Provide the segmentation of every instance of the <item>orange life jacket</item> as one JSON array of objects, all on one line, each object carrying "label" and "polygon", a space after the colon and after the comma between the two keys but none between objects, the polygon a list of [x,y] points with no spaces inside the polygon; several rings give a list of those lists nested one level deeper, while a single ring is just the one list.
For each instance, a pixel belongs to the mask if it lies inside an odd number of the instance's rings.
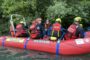
[{"label": "orange life jacket", "polygon": [[[55,23],[54,25],[53,23],[52,30],[52,36],[53,36],[58,37],[60,37],[60,36],[61,24],[59,23]],[[57,34],[56,36],[55,35],[55,31]]]}]

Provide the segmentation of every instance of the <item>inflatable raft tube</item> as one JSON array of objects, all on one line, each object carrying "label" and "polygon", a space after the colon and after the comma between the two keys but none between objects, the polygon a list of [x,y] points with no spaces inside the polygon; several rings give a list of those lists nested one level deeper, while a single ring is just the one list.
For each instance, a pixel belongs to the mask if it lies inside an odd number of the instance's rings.
[{"label": "inflatable raft tube", "polygon": [[24,49],[33,50],[45,52],[58,54],[67,55],[74,55],[85,54],[90,53],[90,38],[78,39],[72,40],[60,41],[62,42],[59,41],[55,42],[47,40],[33,40],[29,38],[18,38],[3,36],[5,37],[0,37],[0,46],[11,47],[20,48]]}]

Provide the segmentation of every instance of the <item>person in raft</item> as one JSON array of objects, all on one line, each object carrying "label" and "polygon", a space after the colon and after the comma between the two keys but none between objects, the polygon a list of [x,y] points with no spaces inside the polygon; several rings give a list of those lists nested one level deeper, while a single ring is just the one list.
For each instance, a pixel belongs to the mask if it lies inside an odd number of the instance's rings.
[{"label": "person in raft", "polygon": [[36,20],[33,20],[31,26],[29,27],[30,37],[30,38],[34,39],[37,38],[37,37],[39,33],[36,28],[37,25]]},{"label": "person in raft", "polygon": [[25,26],[23,21],[21,21],[17,24],[14,24],[15,30],[15,35],[13,29],[13,28],[14,27],[10,26],[10,31],[12,36],[15,37],[27,37],[28,35],[25,29],[26,26]]},{"label": "person in raft", "polygon": [[74,19],[74,23],[71,24],[67,30],[67,32],[65,36],[66,41],[67,40],[71,39],[84,38],[84,30],[82,26],[82,24],[80,24],[80,21],[83,19],[80,17],[75,17]]},{"label": "person in raft", "polygon": [[48,31],[48,35],[50,36],[50,40],[54,41],[58,40],[62,40],[64,36],[64,30],[66,29],[62,28],[61,21],[61,19],[59,18],[57,18],[55,23],[50,27]]},{"label": "person in raft", "polygon": [[41,18],[37,18],[35,21],[36,25],[34,24],[30,26],[34,28],[34,34],[32,33],[30,34],[31,38],[36,39],[43,39],[43,27],[41,21],[42,23],[42,19]]},{"label": "person in raft", "polygon": [[48,29],[50,28],[51,24],[49,20],[47,19],[44,24],[44,29],[43,34],[44,32],[44,37],[47,38],[48,36]]},{"label": "person in raft", "polygon": [[16,29],[15,36],[18,37],[28,37],[28,35],[25,27],[27,26],[24,25],[24,21],[19,21],[21,22],[16,25]]}]

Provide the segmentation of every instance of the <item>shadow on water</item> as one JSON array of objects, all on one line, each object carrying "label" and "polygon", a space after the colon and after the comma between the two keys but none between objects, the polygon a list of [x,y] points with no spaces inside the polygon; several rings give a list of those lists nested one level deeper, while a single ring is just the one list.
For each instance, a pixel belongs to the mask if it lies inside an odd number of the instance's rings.
[{"label": "shadow on water", "polygon": [[90,54],[78,56],[64,56],[52,54],[40,52],[32,51],[20,49],[12,48],[8,48],[0,47],[0,60],[90,60]]}]

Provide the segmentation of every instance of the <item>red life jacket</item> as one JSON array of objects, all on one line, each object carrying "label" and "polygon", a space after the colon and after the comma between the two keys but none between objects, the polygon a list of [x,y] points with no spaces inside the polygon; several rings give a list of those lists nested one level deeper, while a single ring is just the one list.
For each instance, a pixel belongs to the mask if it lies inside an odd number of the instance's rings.
[{"label": "red life jacket", "polygon": [[60,26],[61,28],[61,24],[57,23],[56,23],[54,24],[53,25],[52,30],[57,31],[61,30]]},{"label": "red life jacket", "polygon": [[30,27],[30,37],[33,39],[37,38],[37,37],[39,33],[40,32],[36,29],[36,25],[34,24],[33,23]]},{"label": "red life jacket", "polygon": [[54,25],[53,23],[52,30],[52,36],[55,36],[55,31],[57,33],[56,37],[59,37],[60,36],[61,24],[59,23],[55,23]]},{"label": "red life jacket", "polygon": [[65,38],[67,40],[72,39],[76,39],[77,38],[75,34],[76,34],[77,26],[75,24],[71,24],[73,25],[70,25],[68,29],[68,33],[66,33]]},{"label": "red life jacket", "polygon": [[37,38],[37,37],[39,34],[40,33],[36,30],[32,30],[30,34],[30,37],[33,39]]},{"label": "red life jacket", "polygon": [[73,24],[69,26],[68,31],[69,32],[73,34],[77,32],[76,31],[77,28],[75,24]]},{"label": "red life jacket", "polygon": [[26,34],[26,32],[24,28],[23,27],[23,23],[22,25],[21,23],[17,25],[16,28],[16,36],[20,36],[21,35]]}]

